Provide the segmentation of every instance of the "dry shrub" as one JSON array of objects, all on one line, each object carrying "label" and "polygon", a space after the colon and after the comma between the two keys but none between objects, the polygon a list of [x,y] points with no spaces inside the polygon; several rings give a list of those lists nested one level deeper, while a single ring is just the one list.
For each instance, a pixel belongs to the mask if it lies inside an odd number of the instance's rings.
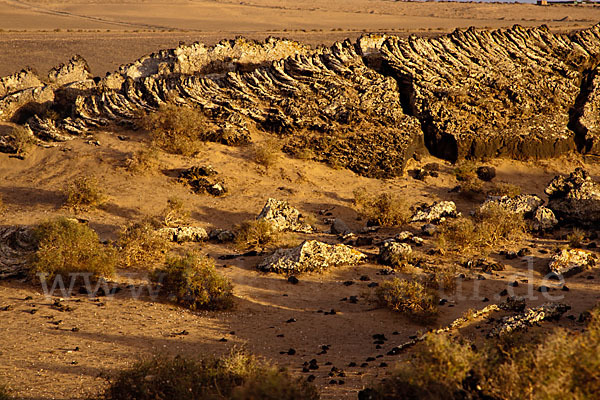
[{"label": "dry shrub", "polygon": [[93,177],[84,176],[76,178],[67,188],[66,193],[67,198],[64,206],[76,211],[82,211],[94,209],[100,206],[106,201],[106,197],[103,191],[100,187],[97,179]]},{"label": "dry shrub", "polygon": [[318,400],[319,394],[315,387],[301,378],[294,377],[284,370],[264,362],[260,362],[256,357],[233,351],[230,355],[219,358],[207,358],[196,360],[179,356],[172,358],[160,356],[138,362],[132,368],[122,371],[110,382],[110,386],[99,396],[99,400],[165,400],[169,399],[188,400],[204,399],[263,400]]},{"label": "dry shrub", "polygon": [[509,241],[518,239],[524,235],[526,231],[526,225],[522,214],[509,212],[499,205],[495,204],[489,204],[485,210],[477,212],[473,218],[467,217],[461,217],[451,220],[440,226],[437,237],[437,244],[439,248],[461,251],[470,250],[479,250],[491,247],[502,241]]},{"label": "dry shrub", "polygon": [[156,111],[143,116],[140,124],[151,133],[154,145],[169,153],[187,156],[192,156],[198,153],[202,148],[205,140],[208,135],[209,128],[206,117],[198,110],[186,107],[180,107],[170,103],[161,107]]},{"label": "dry shrub", "polygon": [[486,192],[488,196],[504,196],[515,197],[521,194],[522,190],[521,187],[513,184],[504,183],[500,183],[494,185]]},{"label": "dry shrub", "polygon": [[158,155],[158,151],[153,147],[140,150],[131,157],[126,160],[125,164],[125,168],[130,172],[134,174],[142,174],[150,172],[156,170],[159,166]]},{"label": "dry shrub", "polygon": [[168,199],[166,208],[162,211],[160,219],[163,225],[167,227],[176,227],[186,223],[190,217],[190,213],[185,207],[183,201],[177,198]]},{"label": "dry shrub", "polygon": [[490,341],[478,351],[469,343],[441,335],[430,334],[425,341],[416,347],[412,359],[402,365],[392,378],[384,380],[374,391],[372,399],[463,399],[467,398],[510,399],[595,399],[600,391],[600,313],[597,309],[591,312],[592,317],[586,331],[581,333],[558,329],[548,334],[534,338],[515,333]]},{"label": "dry shrub", "polygon": [[225,310],[233,307],[233,287],[230,280],[216,271],[214,261],[210,258],[195,252],[191,252],[182,257],[173,257],[168,259],[164,267],[157,269],[152,276],[153,281],[161,284],[163,289],[175,298],[178,303],[192,310],[204,309],[209,310]]},{"label": "dry shrub", "polygon": [[34,275],[39,273],[47,275],[49,280],[58,275],[67,275],[71,273],[90,273],[93,278],[107,277],[113,275],[117,259],[115,250],[101,243],[96,233],[89,226],[64,217],[60,217],[40,224],[34,229],[34,235],[37,245],[37,249],[33,256],[31,274]]},{"label": "dry shrub", "polygon": [[10,394],[7,386],[3,385],[0,384],[0,400],[12,400],[13,398]]},{"label": "dry shrub", "polygon": [[424,279],[424,285],[429,288],[447,292],[453,292],[456,288],[456,266],[436,265],[438,266],[424,268],[424,272],[427,274]]},{"label": "dry shrub", "polygon": [[434,291],[426,287],[418,281],[409,281],[396,278],[383,282],[377,289],[376,294],[380,304],[389,308],[394,311],[400,312],[408,316],[417,321],[424,322],[428,322],[436,316],[438,311],[438,296]]},{"label": "dry shrub", "polygon": [[382,193],[378,195],[370,195],[365,188],[361,188],[354,191],[354,208],[362,217],[367,219],[372,223],[383,226],[396,226],[401,225],[409,221],[411,214],[410,210],[406,202],[396,195],[388,193]]},{"label": "dry shrub", "polygon": [[170,246],[169,242],[157,232],[158,225],[156,221],[147,218],[142,221],[130,224],[121,231],[117,243],[120,250],[119,256],[119,265],[124,268],[142,268],[149,269],[157,263],[162,262]]},{"label": "dry shrub", "polygon": [[8,136],[10,144],[15,154],[20,157],[25,157],[31,150],[36,142],[36,139],[31,133],[28,129],[22,126],[17,126],[13,128]]},{"label": "dry shrub", "polygon": [[582,247],[583,242],[585,238],[585,232],[582,230],[578,228],[574,228],[571,233],[570,232],[567,236],[567,240],[569,243],[570,247],[574,248],[578,248]]},{"label": "dry shrub", "polygon": [[453,171],[454,174],[457,180],[462,182],[467,181],[476,180],[477,178],[476,168],[476,164],[471,161],[466,160],[457,164]]},{"label": "dry shrub", "polygon": [[263,166],[267,169],[271,167],[277,162],[281,148],[281,144],[277,140],[273,139],[268,139],[261,143],[253,145],[252,150],[252,160],[258,164]]},{"label": "dry shrub", "polygon": [[263,219],[257,220],[243,221],[237,229],[236,240],[236,244],[238,248],[245,249],[257,248],[278,243],[281,239],[281,233],[276,229],[272,223]]}]

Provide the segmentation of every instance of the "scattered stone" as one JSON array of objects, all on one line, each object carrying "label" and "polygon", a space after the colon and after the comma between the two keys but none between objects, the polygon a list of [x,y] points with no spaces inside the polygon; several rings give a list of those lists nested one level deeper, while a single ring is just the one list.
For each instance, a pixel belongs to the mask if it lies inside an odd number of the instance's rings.
[{"label": "scattered stone", "polygon": [[184,226],[186,227],[174,227],[176,228],[167,227],[159,229],[158,232],[161,236],[168,240],[179,243],[190,242],[199,242],[204,241],[209,239],[209,236],[204,228],[198,227]]},{"label": "scattered stone", "polygon": [[212,229],[209,234],[209,239],[221,243],[231,242],[231,241],[235,240],[235,233],[231,231],[222,229]]},{"label": "scattered stone", "polygon": [[368,284],[367,287],[372,288],[378,287],[380,285],[376,282],[372,282]]},{"label": "scattered stone", "polygon": [[267,257],[257,266],[259,270],[267,272],[290,273],[299,273],[309,271],[322,271],[331,267],[335,267],[343,265],[355,265],[361,263],[366,259],[366,255],[352,248],[342,244],[334,245],[330,245],[314,240],[308,240],[297,247],[289,249],[278,249],[272,255]]},{"label": "scattered stone", "polygon": [[494,167],[488,166],[482,166],[477,168],[476,173],[479,179],[488,182],[492,181],[495,177],[496,175],[496,171]]},{"label": "scattered stone", "polygon": [[600,223],[600,184],[594,181],[583,168],[578,168],[568,176],[556,176],[546,187],[545,192],[549,197],[548,207],[563,221],[576,223],[587,226],[598,226]]},{"label": "scattered stone", "polygon": [[422,226],[421,227],[421,231],[427,236],[433,236],[435,233],[437,229],[437,227],[433,224],[426,224]]},{"label": "scattered stone", "polygon": [[523,248],[519,250],[517,254],[519,257],[523,257],[531,254],[531,251],[527,248]]},{"label": "scattered stone", "polygon": [[522,194],[514,197],[506,196],[490,196],[480,207],[480,211],[484,211],[489,208],[492,204],[497,205],[509,212],[530,215],[534,213],[537,208],[541,206],[544,202],[542,199],[535,195]]},{"label": "scattered stone", "polygon": [[271,198],[269,198],[262,210],[257,219],[262,219],[272,223],[276,230],[281,231],[288,231],[304,233],[309,233],[313,232],[313,227],[301,221],[301,213],[296,209],[290,206],[287,201],[282,201]]},{"label": "scattered stone", "polygon": [[556,277],[561,277],[570,276],[593,267],[596,265],[597,257],[595,254],[585,250],[571,249],[562,249],[552,257],[548,267],[550,272]]},{"label": "scattered stone", "polygon": [[500,322],[499,325],[492,329],[488,335],[490,337],[500,336],[518,330],[523,330],[532,325],[545,320],[557,319],[570,309],[570,307],[564,304],[558,303],[549,303],[535,308],[530,308],[517,315],[504,317]]},{"label": "scattered stone", "polygon": [[210,166],[195,166],[180,172],[178,179],[190,186],[195,193],[203,194],[206,193],[216,197],[226,195],[227,190],[223,181],[216,178],[217,172]]},{"label": "scattered stone", "polygon": [[412,249],[411,246],[405,243],[400,243],[389,240],[385,241],[379,249],[378,262],[385,265],[396,265],[405,260],[409,259],[412,253]]},{"label": "scattered stone", "polygon": [[291,318],[289,319],[285,322],[290,323],[296,322],[298,321],[294,318]]},{"label": "scattered stone", "polygon": [[533,230],[540,231],[546,231],[551,230],[559,223],[553,211],[549,208],[543,206],[539,206],[536,210],[533,216],[533,221],[532,226]]},{"label": "scattered stone", "polygon": [[346,235],[352,232],[350,228],[348,226],[343,220],[339,218],[335,218],[331,226],[331,233],[333,234]]},{"label": "scattered stone", "polygon": [[296,277],[292,275],[293,276],[289,276],[287,280],[289,283],[294,284],[294,285],[299,283],[298,277],[297,279]]},{"label": "scattered stone", "polygon": [[455,203],[452,201],[439,201],[441,202],[436,202],[431,205],[422,207],[417,210],[411,219],[411,222],[419,222],[438,223],[443,221],[446,217],[455,218],[461,215],[457,212]]}]

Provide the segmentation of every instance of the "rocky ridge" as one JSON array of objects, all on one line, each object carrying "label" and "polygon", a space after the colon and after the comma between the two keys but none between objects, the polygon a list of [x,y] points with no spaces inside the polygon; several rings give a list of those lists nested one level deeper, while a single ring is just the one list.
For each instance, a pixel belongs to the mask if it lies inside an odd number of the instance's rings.
[{"label": "rocky ridge", "polygon": [[598,78],[596,72],[600,55],[600,25],[569,35],[552,33],[546,27],[491,30],[469,29],[434,38],[365,35],[353,43],[349,40],[314,49],[293,41],[270,38],[261,43],[240,38],[210,47],[196,43],[154,53],[127,65],[101,79],[92,77],[84,60],[77,56],[68,63],[54,69],[43,79],[28,69],[0,80],[0,119],[27,125],[39,139],[64,140],[110,122],[135,126],[141,114],[154,111],[167,102],[197,107],[209,117],[217,132],[211,137],[229,144],[246,143],[252,130],[260,130],[287,138],[284,150],[293,154],[308,148],[310,158],[343,166],[365,176],[388,177],[401,174],[409,158],[426,147],[434,155],[453,161],[463,158],[507,156],[520,159],[552,157],[576,149],[591,153],[597,152],[596,130]]}]

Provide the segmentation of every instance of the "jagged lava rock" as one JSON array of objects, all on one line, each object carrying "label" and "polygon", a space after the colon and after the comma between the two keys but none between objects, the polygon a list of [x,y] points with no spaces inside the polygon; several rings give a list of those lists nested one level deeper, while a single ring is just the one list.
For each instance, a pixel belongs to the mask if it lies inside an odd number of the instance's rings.
[{"label": "jagged lava rock", "polygon": [[294,248],[286,249],[278,249],[271,255],[265,258],[257,267],[261,271],[293,274],[310,271],[322,271],[331,267],[335,267],[343,265],[353,265],[358,264],[366,259],[366,255],[348,246],[342,244],[332,245],[327,244],[314,240],[309,240]]},{"label": "jagged lava rock", "polygon": [[409,258],[412,253],[412,249],[410,245],[405,243],[399,243],[392,240],[387,240],[379,247],[378,262],[385,265],[394,265],[401,261]]},{"label": "jagged lava rock", "polygon": [[548,303],[541,306],[533,308],[530,308],[516,315],[503,317],[499,325],[495,327],[488,333],[488,337],[495,337],[510,333],[519,330],[523,330],[541,321],[546,320],[558,319],[563,314],[570,309],[570,306],[560,303]]},{"label": "jagged lava rock", "polygon": [[[446,36],[430,38],[412,36],[408,38],[389,37],[381,48],[387,67],[399,80],[402,90],[408,92],[414,112],[424,123],[426,145],[434,155],[453,161],[469,157],[476,158],[506,156],[518,159],[552,157],[575,149],[574,133],[569,128],[569,111],[578,96],[582,70],[594,64],[598,46],[584,47],[568,36],[552,33],[547,27],[529,28],[515,26],[511,29],[487,30],[474,29],[458,30]],[[598,41],[598,31],[595,27],[582,41]]]},{"label": "jagged lava rock", "polygon": [[415,212],[411,219],[411,222],[433,222],[435,223],[443,221],[447,217],[455,218],[461,215],[457,212],[456,205],[453,201],[440,201],[434,203],[431,205],[423,207]]},{"label": "jagged lava rock", "polygon": [[158,233],[162,236],[171,241],[180,243],[187,242],[198,242],[206,240],[210,237],[209,236],[205,229],[200,227],[183,226],[185,227],[168,227],[159,229]]},{"label": "jagged lava rock", "polygon": [[506,196],[490,196],[480,207],[480,212],[490,208],[491,205],[497,205],[509,212],[530,215],[536,211],[544,202],[542,199],[535,195],[522,194],[514,197]]},{"label": "jagged lava rock", "polygon": [[27,271],[27,258],[30,253],[35,250],[36,243],[32,233],[32,229],[28,227],[18,226],[6,226],[0,228],[0,279],[4,279],[16,277],[22,277],[26,275]]},{"label": "jagged lava rock", "polygon": [[543,206],[537,208],[532,217],[533,221],[532,226],[534,230],[541,231],[553,229],[558,223],[558,221],[555,216],[554,212],[550,209]]},{"label": "jagged lava rock", "polygon": [[550,272],[557,277],[566,277],[580,272],[595,266],[597,262],[597,257],[595,254],[588,251],[576,249],[563,249],[554,255],[553,255],[548,267]]},{"label": "jagged lava rock", "polygon": [[592,179],[584,169],[578,168],[568,176],[557,176],[547,185],[545,192],[549,197],[548,207],[552,210],[561,221],[573,222],[583,225],[596,225],[600,223],[600,184]]},{"label": "jagged lava rock", "polygon": [[310,233],[314,230],[311,226],[301,221],[301,213],[296,209],[290,206],[287,201],[282,201],[271,198],[269,198],[257,218],[258,219],[263,219],[272,223],[276,230],[281,231],[290,231],[304,233]]}]

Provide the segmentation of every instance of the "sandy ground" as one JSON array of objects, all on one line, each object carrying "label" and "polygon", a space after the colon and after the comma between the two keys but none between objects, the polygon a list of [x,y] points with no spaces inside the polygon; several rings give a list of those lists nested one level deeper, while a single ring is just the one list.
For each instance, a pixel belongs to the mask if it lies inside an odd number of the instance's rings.
[{"label": "sandy ground", "polygon": [[[442,294],[450,303],[441,307],[439,319],[431,326],[420,325],[377,306],[370,283],[387,278],[378,274],[381,267],[371,262],[357,267],[343,267],[325,273],[301,275],[299,285],[290,285],[282,275],[258,273],[254,267],[261,257],[245,257],[224,261],[217,257],[239,252],[230,245],[202,244],[180,246],[176,251],[196,248],[216,258],[219,270],[231,278],[235,285],[236,307],[231,313],[195,313],[150,298],[143,287],[144,271],[121,271],[115,282],[134,285],[145,294],[136,300],[128,288],[112,298],[91,299],[81,295],[65,300],[75,311],[61,312],[50,307],[60,292],[52,298],[43,297],[42,285],[13,282],[0,282],[0,306],[11,305],[11,310],[1,312],[0,380],[10,384],[20,397],[30,399],[73,399],[96,393],[105,383],[104,378],[144,356],[157,353],[197,355],[226,353],[232,346],[242,346],[301,375],[302,363],[317,358],[320,368],[313,372],[324,399],[355,398],[357,391],[384,376],[406,355],[386,356],[387,351],[427,328],[446,325],[469,309],[484,308],[483,296],[494,302],[501,301],[500,291],[511,281],[527,279],[532,286],[522,283],[514,292],[518,295],[534,294],[527,303],[532,306],[547,301],[533,290],[543,283],[556,288],[556,283],[541,282],[550,256],[560,241],[560,233],[540,239],[525,238],[506,249],[531,248],[533,255],[531,265],[524,259],[506,260],[495,251],[490,256],[507,265],[507,269],[482,281],[472,278],[460,282],[458,292]],[[192,224],[228,229],[257,215],[268,196],[286,200],[306,214],[313,214],[322,233],[328,230],[324,218],[341,217],[354,229],[364,226],[351,206],[352,191],[361,186],[373,192],[388,190],[403,195],[412,203],[440,199],[455,200],[462,212],[468,213],[480,199],[468,200],[448,191],[457,184],[449,164],[428,157],[413,166],[439,161],[443,169],[439,177],[420,182],[408,176],[384,181],[360,177],[348,171],[281,156],[276,165],[267,171],[248,160],[249,149],[207,144],[205,151],[195,159],[162,155],[162,168],[153,175],[133,176],[121,168],[126,158],[146,144],[143,132],[120,132],[132,138],[128,141],[117,140],[115,133],[98,133],[99,147],[80,139],[50,148],[38,148],[24,161],[0,155],[0,192],[8,208],[2,225],[33,224],[56,215],[69,215],[62,206],[64,185],[84,171],[100,178],[111,200],[100,210],[81,214],[104,239],[113,239],[124,223],[161,211],[170,196],[181,198],[192,212]],[[597,180],[600,168],[579,158],[566,159],[535,162],[492,161],[498,170],[496,181],[518,184],[526,191],[543,196],[543,188],[554,175],[584,164]],[[173,177],[179,168],[210,163],[225,178],[231,193],[221,198],[193,194]],[[568,279],[569,292],[551,291],[574,308],[568,313],[576,316],[598,303],[598,272],[588,272]],[[430,263],[450,265],[458,261],[462,255],[428,256],[434,242],[430,241],[416,251]],[[492,326],[473,322],[464,334],[473,338],[482,337]],[[343,385],[330,383],[329,372],[333,365],[346,371]],[[296,240],[315,237],[336,244],[336,236],[325,233],[297,236]],[[567,326],[580,330],[584,325],[563,318],[560,323],[546,323],[544,327]],[[399,227],[370,234],[377,241],[397,234]],[[382,332],[389,340],[378,350],[371,336]],[[376,246],[360,247],[366,254],[376,255]],[[361,364],[373,356],[366,367],[347,367],[350,362]],[[341,300],[350,296],[359,296],[357,305]],[[403,227],[418,233],[420,223]],[[326,354],[320,354],[322,345],[331,345]],[[295,355],[280,354],[291,348],[297,350]],[[335,315],[324,314],[333,308]]]},{"label": "sandy ground", "polygon": [[585,28],[600,21],[600,7],[593,5],[557,5],[542,7],[530,4],[450,3],[417,3],[382,0],[336,0],[284,1],[262,0],[234,1],[141,1],[98,1],[84,0],[72,1],[0,0],[0,75],[10,74],[28,65],[44,73],[50,68],[78,53],[88,60],[94,74],[102,75],[142,55],[164,48],[174,47],[181,41],[189,42],[200,41],[210,44],[239,35],[260,39],[270,36],[287,37],[315,45],[326,44],[349,37],[354,38],[365,32],[386,32],[402,35],[413,33],[433,35],[471,26],[498,28],[520,24],[526,26],[546,24],[552,29],[562,31]]}]

